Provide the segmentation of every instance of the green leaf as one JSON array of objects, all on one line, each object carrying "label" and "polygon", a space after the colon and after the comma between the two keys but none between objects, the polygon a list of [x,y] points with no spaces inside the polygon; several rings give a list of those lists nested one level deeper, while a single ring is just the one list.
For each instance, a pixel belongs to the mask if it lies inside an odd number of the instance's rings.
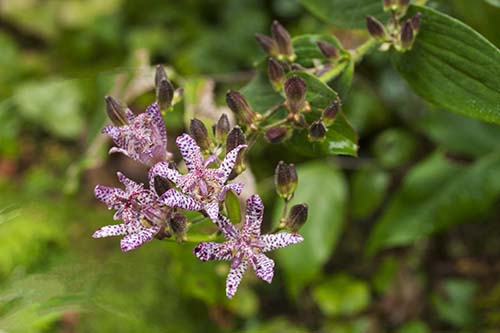
[{"label": "green leaf", "polygon": [[240,204],[237,195],[232,191],[228,191],[227,193],[226,191],[225,205],[228,216],[228,217],[233,224],[237,224],[240,223],[241,219],[241,213]]},{"label": "green leaf", "polygon": [[474,324],[476,318],[475,317],[474,305],[473,303],[475,294],[477,293],[478,287],[475,282],[463,279],[448,279],[443,284],[442,288],[445,295],[435,294],[433,295],[432,300],[433,305],[438,315],[445,321],[457,327],[470,326]]},{"label": "green leaf", "polygon": [[358,218],[365,218],[371,215],[383,201],[390,179],[389,174],[383,170],[373,166],[366,166],[354,172],[352,182],[352,199],[351,204],[353,217]]},{"label": "green leaf", "polygon": [[401,166],[410,161],[415,153],[418,145],[417,139],[409,132],[403,129],[394,128],[383,131],[376,139],[373,148],[374,154],[378,161],[386,168],[393,168]]},{"label": "green leaf", "polygon": [[365,21],[366,16],[371,15],[376,17],[380,20],[384,20],[388,18],[387,14],[383,12],[382,1],[380,0],[299,0],[305,8],[326,22],[337,25],[343,28],[365,28],[366,24]]},{"label": "green leaf", "polygon": [[246,97],[246,98],[252,107],[256,112],[262,113],[279,103],[283,102],[283,98],[279,93],[275,92],[267,76],[267,67],[265,70],[263,65],[258,70],[258,72],[250,82],[239,91]]},{"label": "green leaf", "polygon": [[416,321],[411,321],[406,323],[401,327],[398,329],[397,333],[431,333],[431,331],[427,324],[425,322],[414,320]]},{"label": "green leaf", "polygon": [[468,221],[472,221],[486,214],[500,194],[500,180],[498,176],[500,169],[500,154],[496,153],[485,156],[469,167],[452,163],[440,153],[436,153],[415,167],[406,177],[400,189],[396,192],[383,215],[378,221],[369,239],[367,247],[368,253],[373,254],[377,249],[393,246],[405,245],[455,224]]},{"label": "green leaf", "polygon": [[328,316],[339,315],[353,315],[361,311],[369,305],[370,301],[370,291],[368,286],[364,281],[356,279],[346,274],[339,274],[331,277],[327,280],[317,286],[313,290],[313,298],[323,313]]},{"label": "green leaf", "polygon": [[393,52],[392,59],[396,68],[418,95],[447,110],[459,113],[470,117],[500,124],[500,51],[481,35],[466,25],[453,18],[429,8],[412,5],[408,14],[413,15],[418,11],[422,13],[422,19],[421,30],[411,51],[404,53]]},{"label": "green leaf", "polygon": [[[307,138],[307,130],[295,131],[291,139],[287,141],[286,145],[293,151],[303,155],[312,156],[320,156],[332,154],[342,154],[356,156],[358,147],[357,143],[358,139],[356,134],[343,114],[339,113],[333,125],[329,127],[325,140],[321,142],[309,142]],[[312,111],[308,116],[314,119],[319,118],[321,111],[332,103],[337,97],[337,93],[316,77],[308,73],[296,71],[288,73],[288,76],[297,75],[301,77],[305,80],[307,87],[307,91],[306,98],[311,107]]]},{"label": "green leaf", "polygon": [[493,6],[500,8],[500,0],[485,0],[487,3]]},{"label": "green leaf", "polygon": [[[302,288],[316,277],[323,265],[330,257],[338,240],[344,221],[347,196],[347,185],[343,174],[321,162],[303,164],[298,167],[299,184],[292,203],[307,203],[309,207],[309,217],[305,225],[300,229],[300,233],[304,238],[304,242],[277,251],[278,267],[282,268],[285,274],[287,288],[291,295],[296,297]],[[282,212],[283,206],[280,202],[274,209],[274,220],[278,221]],[[319,188],[328,189],[318,196]]]},{"label": "green leaf", "polygon": [[348,95],[352,85],[355,68],[355,62],[350,59],[345,70],[342,73],[332,84],[334,89],[338,92],[342,100],[346,99]]},{"label": "green leaf", "polygon": [[295,53],[297,57],[296,62],[305,67],[312,67],[314,64],[312,59],[326,60],[324,55],[321,52],[317,45],[317,42],[320,41],[328,42],[334,46],[340,51],[342,55],[349,56],[349,53],[345,50],[341,44],[334,36],[325,34],[306,34],[304,35],[300,35],[293,38],[292,41]]}]

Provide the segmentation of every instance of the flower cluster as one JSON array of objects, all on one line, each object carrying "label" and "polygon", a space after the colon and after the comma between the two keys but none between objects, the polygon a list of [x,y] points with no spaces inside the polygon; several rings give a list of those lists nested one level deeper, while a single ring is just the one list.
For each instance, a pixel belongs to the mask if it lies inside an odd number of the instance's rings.
[{"label": "flower cluster", "polygon": [[[223,115],[214,128],[215,144],[212,143],[202,122],[196,119],[191,122],[191,134],[182,134],[175,140],[187,172],[182,174],[173,162],[173,154],[167,151],[167,133],[161,110],[167,110],[171,107],[173,86],[167,78],[163,68],[158,66],[156,76],[156,101],[147,107],[144,113],[136,115],[125,105],[111,97],[106,97],[108,115],[114,124],[104,127],[103,133],[109,135],[115,144],[110,153],[119,152],[149,167],[148,176],[149,188],[135,182],[119,172],[118,179],[125,189],[97,185],[94,196],[115,211],[114,220],[122,220],[119,224],[104,226],[94,233],[93,238],[121,236],[121,250],[125,252],[135,249],[155,238],[160,239],[174,237],[178,242],[186,241],[190,223],[183,211],[196,211],[207,217],[227,240],[223,243],[202,242],[194,248],[193,253],[201,260],[232,260],[231,267],[227,280],[226,294],[229,298],[233,297],[247,267],[251,266],[259,278],[270,283],[274,274],[274,261],[263,253],[285,246],[301,242],[303,237],[295,233],[308,215],[302,211],[281,221],[279,231],[290,226],[291,233],[283,232],[261,235],[264,206],[259,196],[255,194],[248,199],[245,219],[241,227],[234,226],[228,218],[223,204],[229,191],[240,196],[244,185],[237,182],[227,183],[245,169],[242,161],[244,152],[248,146],[245,142],[243,131],[237,126],[231,130],[227,117]],[[293,194],[298,181],[294,165],[284,166],[290,169],[280,171],[280,187],[288,189],[287,203]],[[219,155],[225,150],[224,156]]]}]

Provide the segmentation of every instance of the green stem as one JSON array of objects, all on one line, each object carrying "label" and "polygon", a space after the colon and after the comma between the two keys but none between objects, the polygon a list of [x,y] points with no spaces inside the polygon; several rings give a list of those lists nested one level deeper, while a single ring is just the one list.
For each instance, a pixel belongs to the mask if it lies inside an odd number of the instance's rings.
[{"label": "green stem", "polygon": [[268,118],[274,114],[275,112],[279,110],[279,109],[283,104],[282,102],[275,105],[269,109],[264,113],[262,115],[262,120],[264,120]]},{"label": "green stem", "polygon": [[281,119],[271,124],[267,125],[263,127],[262,128],[263,131],[286,124],[289,120],[286,118],[282,119]]},{"label": "green stem", "polygon": [[339,63],[334,66],[329,70],[322,74],[319,78],[322,82],[329,82],[343,72],[343,71],[347,66],[349,62],[350,61],[344,61],[340,63]]},{"label": "green stem", "polygon": [[363,58],[366,54],[367,54],[375,47],[379,44],[379,42],[373,38],[371,38],[362,44],[357,48],[351,51],[352,59],[353,63],[359,63]]}]

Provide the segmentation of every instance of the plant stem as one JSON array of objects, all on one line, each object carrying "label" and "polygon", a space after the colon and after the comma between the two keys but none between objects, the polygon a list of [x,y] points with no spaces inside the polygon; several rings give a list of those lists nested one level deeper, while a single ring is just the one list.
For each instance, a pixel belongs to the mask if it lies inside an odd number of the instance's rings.
[{"label": "plant stem", "polygon": [[328,82],[333,79],[341,73],[347,66],[349,62],[350,61],[344,61],[339,63],[334,66],[329,70],[322,74],[319,78],[322,82]]},{"label": "plant stem", "polygon": [[275,105],[269,109],[264,113],[262,115],[262,120],[264,120],[268,118],[274,114],[275,112],[279,110],[279,109],[283,104],[282,102]]},{"label": "plant stem", "polygon": [[284,118],[266,126],[262,127],[262,130],[266,130],[275,127],[280,126],[285,124],[289,121],[288,118]]},{"label": "plant stem", "polygon": [[371,51],[374,47],[378,45],[379,42],[373,38],[370,38],[365,42],[355,49],[351,51],[352,59],[353,62],[358,63],[362,60],[365,55]]}]

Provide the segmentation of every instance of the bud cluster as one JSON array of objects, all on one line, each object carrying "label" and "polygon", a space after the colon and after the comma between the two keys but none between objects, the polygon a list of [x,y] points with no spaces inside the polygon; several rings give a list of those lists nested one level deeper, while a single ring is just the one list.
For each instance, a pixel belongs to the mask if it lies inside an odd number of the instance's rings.
[{"label": "bud cluster", "polygon": [[263,34],[257,33],[255,37],[257,41],[265,52],[271,57],[277,58],[279,60],[294,61],[296,57],[294,50],[292,45],[291,38],[288,32],[278,21],[274,21],[271,26],[271,37]]}]

